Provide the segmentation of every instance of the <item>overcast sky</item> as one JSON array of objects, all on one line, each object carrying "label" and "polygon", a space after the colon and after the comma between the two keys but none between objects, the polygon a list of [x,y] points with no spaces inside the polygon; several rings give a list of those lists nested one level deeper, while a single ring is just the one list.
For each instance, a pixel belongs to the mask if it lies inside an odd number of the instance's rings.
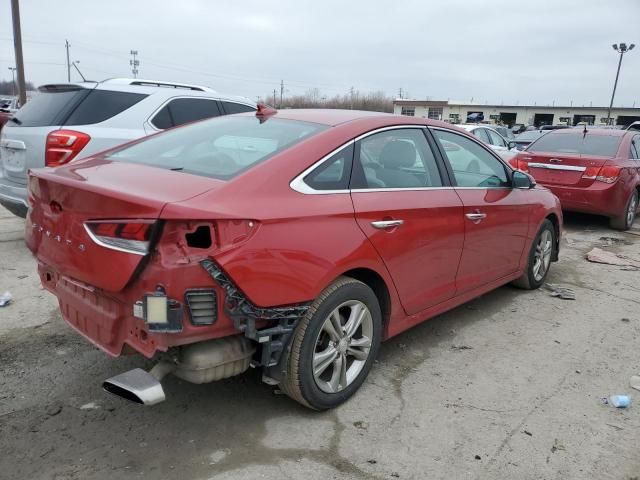
[{"label": "overcast sky", "polygon": [[[93,80],[119,76],[130,77],[129,50],[139,50],[140,77],[203,84],[223,92],[255,97],[270,94],[284,79],[286,95],[301,93],[315,87],[326,97],[347,92],[351,86],[362,92],[380,90],[396,97],[400,87],[412,98],[445,99],[495,103],[547,103],[608,105],[619,57],[610,45],[620,42],[637,43],[639,47],[625,55],[615,105],[640,106],[640,0],[535,0],[531,1],[429,0],[375,2],[370,0],[272,0],[179,0],[67,0],[60,2],[41,0],[21,1],[22,28],[27,79],[36,84],[66,81],[64,39],[71,43],[71,60],[77,60],[84,75]],[[0,78],[10,78],[9,66],[14,66],[10,1],[0,2]],[[72,80],[80,78],[72,71]]]}]

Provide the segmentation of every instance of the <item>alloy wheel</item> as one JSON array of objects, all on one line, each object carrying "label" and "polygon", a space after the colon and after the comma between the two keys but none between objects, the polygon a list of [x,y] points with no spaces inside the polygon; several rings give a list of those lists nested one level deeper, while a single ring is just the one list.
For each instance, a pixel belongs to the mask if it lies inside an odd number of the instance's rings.
[{"label": "alloy wheel", "polygon": [[627,214],[627,225],[630,229],[634,221],[636,213],[637,208],[638,196],[637,194],[633,194],[628,207]]},{"label": "alloy wheel", "polygon": [[553,236],[550,230],[547,229],[542,232],[535,248],[533,271],[534,279],[538,282],[543,279],[550,265],[553,247]]},{"label": "alloy wheel", "polygon": [[336,393],[345,389],[356,379],[364,367],[372,346],[373,324],[371,313],[365,304],[356,300],[351,300],[343,303],[333,310],[325,320],[316,339],[312,363],[314,380],[319,389],[326,393]]}]

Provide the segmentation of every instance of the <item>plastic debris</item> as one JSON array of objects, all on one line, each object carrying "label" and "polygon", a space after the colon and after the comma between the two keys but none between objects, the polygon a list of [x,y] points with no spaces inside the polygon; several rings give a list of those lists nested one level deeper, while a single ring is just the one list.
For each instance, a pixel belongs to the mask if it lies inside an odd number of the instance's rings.
[{"label": "plastic debris", "polygon": [[635,389],[640,391],[640,375],[635,375],[630,378],[630,386]]},{"label": "plastic debris", "polygon": [[634,260],[626,256],[603,250],[599,248],[593,248],[586,256],[587,260],[594,263],[599,263],[627,267],[640,268],[640,262]]},{"label": "plastic debris", "polygon": [[630,406],[631,402],[631,400],[629,396],[625,395],[613,395],[608,398],[610,404],[617,408],[626,408]]},{"label": "plastic debris", "polygon": [[551,292],[550,295],[553,297],[558,297],[565,300],[575,300],[576,296],[575,291],[569,288],[554,284],[546,283],[544,286],[545,289]]},{"label": "plastic debris", "polygon": [[11,301],[13,297],[12,296],[10,292],[6,291],[4,294],[0,295],[0,307],[3,307],[8,305]]}]

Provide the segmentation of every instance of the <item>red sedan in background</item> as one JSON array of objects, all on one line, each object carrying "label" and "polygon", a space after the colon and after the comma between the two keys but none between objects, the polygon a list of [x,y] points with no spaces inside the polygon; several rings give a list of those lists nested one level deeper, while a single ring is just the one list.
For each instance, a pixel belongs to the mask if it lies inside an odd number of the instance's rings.
[{"label": "red sedan in background", "polygon": [[580,129],[555,130],[538,139],[516,157],[510,161],[513,166],[532,175],[538,183],[545,185],[559,197],[563,209],[609,216],[611,228],[623,230],[631,228],[636,216],[640,191],[640,132],[631,130],[599,129]]},{"label": "red sedan in background", "polygon": [[212,119],[177,128],[56,169],[46,168],[30,172],[26,242],[36,257],[42,284],[58,297],[63,316],[71,326],[111,356],[135,352],[160,361],[149,373],[137,368],[105,381],[105,389],[139,403],[153,404],[165,399],[160,379],[168,373],[199,384],[241,373],[251,365],[263,368],[263,378],[309,408],[328,409],[346,400],[359,388],[371,368],[381,341],[436,315],[509,282],[528,289],[540,287],[558,254],[562,217],[558,199],[522,172],[515,171],[473,136],[439,121],[353,111],[259,109],[256,115],[242,114]]}]

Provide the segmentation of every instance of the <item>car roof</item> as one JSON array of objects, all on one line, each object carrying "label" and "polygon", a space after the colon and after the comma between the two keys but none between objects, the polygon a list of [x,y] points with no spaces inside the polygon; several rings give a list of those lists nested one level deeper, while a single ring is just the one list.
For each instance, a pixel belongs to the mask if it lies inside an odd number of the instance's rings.
[{"label": "car roof", "polygon": [[245,97],[234,95],[223,94],[205,86],[166,81],[134,78],[111,78],[97,82],[94,81],[47,84],[43,85],[38,88],[39,91],[50,91],[70,89],[87,89],[110,90],[141,93],[148,95],[163,96],[168,98],[179,96],[216,98],[222,100],[228,100],[249,105],[255,107],[256,103]]},{"label": "car roof", "polygon": [[[600,128],[591,128],[587,127],[586,130],[588,135],[611,136],[621,137],[630,132],[627,130],[610,129]],[[549,131],[548,135],[584,135],[584,128],[569,128],[567,129],[558,129]]]},{"label": "car roof", "polygon": [[[415,119],[415,117],[402,116],[379,112],[352,110],[330,109],[283,109],[278,111],[273,117],[284,119],[302,121],[321,124],[329,126],[336,126],[344,123],[367,119],[400,117],[406,119]],[[416,123],[414,120],[408,123]],[[250,111],[249,113],[244,115],[251,115]]]}]

